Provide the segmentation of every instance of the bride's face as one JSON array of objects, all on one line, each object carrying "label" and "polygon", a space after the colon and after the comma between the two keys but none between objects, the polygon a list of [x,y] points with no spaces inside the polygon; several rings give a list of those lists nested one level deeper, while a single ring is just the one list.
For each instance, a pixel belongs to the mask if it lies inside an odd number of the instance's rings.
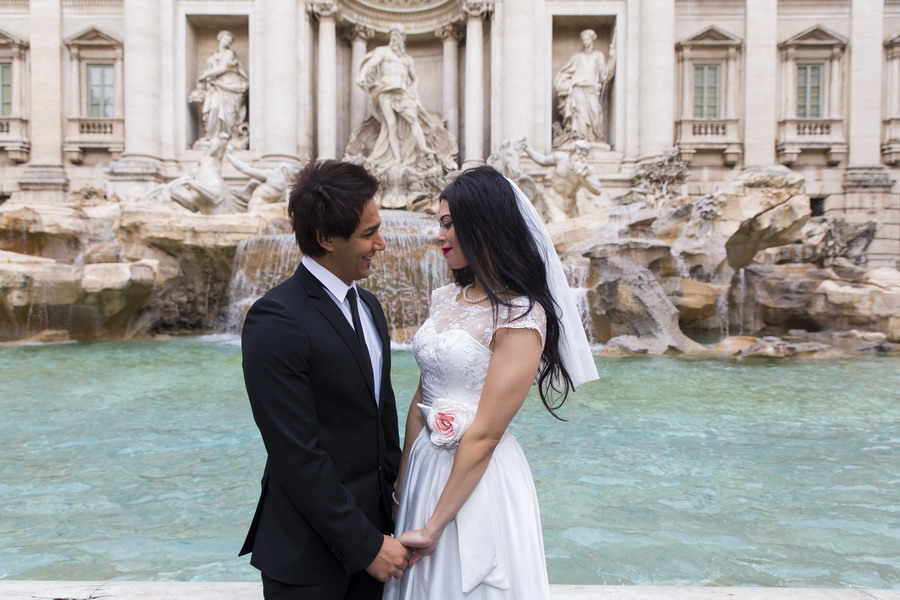
[{"label": "bride's face", "polygon": [[461,269],[468,266],[468,262],[462,252],[458,245],[448,204],[446,200],[442,199],[440,203],[438,214],[439,218],[439,227],[437,236],[437,240],[440,245],[446,261],[448,265],[451,269]]}]

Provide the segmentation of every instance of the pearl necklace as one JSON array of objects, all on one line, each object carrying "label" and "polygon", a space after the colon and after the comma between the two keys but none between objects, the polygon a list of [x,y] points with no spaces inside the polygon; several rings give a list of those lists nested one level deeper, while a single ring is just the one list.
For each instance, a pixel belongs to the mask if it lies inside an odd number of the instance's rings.
[{"label": "pearl necklace", "polygon": [[462,299],[466,302],[470,304],[478,304],[482,302],[488,298],[488,294],[486,293],[482,296],[475,299],[470,299],[468,296],[468,290],[473,287],[474,283],[470,283],[463,287],[462,294]]}]

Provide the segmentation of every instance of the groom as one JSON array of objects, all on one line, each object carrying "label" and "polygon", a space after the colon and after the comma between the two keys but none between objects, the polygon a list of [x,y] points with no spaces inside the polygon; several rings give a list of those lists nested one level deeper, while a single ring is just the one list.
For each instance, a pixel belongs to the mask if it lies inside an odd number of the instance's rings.
[{"label": "groom", "polygon": [[398,425],[394,395],[389,381],[390,349],[386,319],[377,298],[354,283],[370,274],[372,260],[386,245],[379,231],[381,221],[374,198],[379,184],[362,166],[332,160],[310,163],[300,172],[290,193],[288,212],[303,259],[293,276],[271,290],[251,307],[244,324],[242,338],[244,378],[252,410],[268,454],[257,510],[241,554],[252,552],[251,564],[261,570],[265,600],[334,600],[381,599],[383,582],[404,572],[410,552],[389,535],[393,528],[391,496],[400,458]]}]

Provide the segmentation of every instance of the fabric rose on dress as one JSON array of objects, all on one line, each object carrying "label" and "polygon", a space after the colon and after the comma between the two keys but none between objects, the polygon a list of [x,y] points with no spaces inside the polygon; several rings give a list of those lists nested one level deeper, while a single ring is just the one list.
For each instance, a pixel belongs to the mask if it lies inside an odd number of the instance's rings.
[{"label": "fabric rose on dress", "polygon": [[455,448],[463,435],[468,429],[475,417],[476,407],[463,402],[442,398],[434,401],[431,405],[427,420],[431,440],[434,445],[449,448]]}]

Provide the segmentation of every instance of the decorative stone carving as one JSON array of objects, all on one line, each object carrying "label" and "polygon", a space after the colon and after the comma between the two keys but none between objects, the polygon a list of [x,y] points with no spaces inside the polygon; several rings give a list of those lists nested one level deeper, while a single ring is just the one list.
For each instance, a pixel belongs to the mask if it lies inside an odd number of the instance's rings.
[{"label": "decorative stone carving", "polygon": [[228,144],[228,138],[223,131],[216,139],[212,140],[200,160],[199,167],[194,174],[180,177],[149,192],[142,200],[153,200],[160,196],[174,202],[191,211],[209,215],[217,215],[247,211],[248,201],[229,188],[222,175],[222,160]]},{"label": "decorative stone carving", "polygon": [[317,0],[309,5],[309,10],[319,19],[327,18],[336,19],[340,9],[337,3],[333,0]]},{"label": "decorative stone carving", "polygon": [[679,152],[676,148],[670,150],[639,164],[635,170],[635,178],[640,188],[655,198],[655,206],[658,207],[671,197],[676,187],[685,181],[690,174],[687,164],[679,158]]},{"label": "decorative stone carving", "polygon": [[592,29],[581,31],[582,50],[575,53],[563,67],[557,75],[554,82],[558,97],[558,106],[562,121],[562,133],[555,141],[555,145],[559,146],[573,139],[605,144],[607,139],[605,117],[602,102],[615,71],[616,56],[615,49],[615,30],[610,43],[608,59],[601,51],[594,49],[594,42],[598,37]]},{"label": "decorative stone carving", "polygon": [[525,153],[527,146],[527,141],[525,137],[505,139],[499,146],[497,151],[488,156],[487,163],[502,172],[506,177],[515,182],[518,186],[532,202],[545,220],[547,220],[547,213],[546,204],[542,190],[536,185],[532,177],[521,170],[520,165],[520,158]]},{"label": "decorative stone carving", "polygon": [[250,181],[238,195],[242,200],[247,202],[247,210],[251,211],[267,204],[286,201],[290,184],[297,172],[297,168],[289,163],[281,162],[272,168],[260,167],[254,167],[241,161],[230,152],[226,152],[226,157],[237,170],[251,178]]},{"label": "decorative stone carving", "polygon": [[556,222],[579,216],[579,210],[577,204],[577,193],[583,188],[593,194],[601,194],[601,184],[594,168],[587,163],[591,144],[581,139],[572,144],[568,151],[555,151],[546,156],[541,154],[526,144],[524,146],[525,153],[539,165],[553,167],[549,177],[550,185],[544,200],[544,219],[549,222]]},{"label": "decorative stone carving", "polygon": [[223,135],[229,140],[232,147],[240,149],[246,148],[249,137],[249,130],[246,120],[246,98],[249,87],[249,79],[240,60],[231,48],[235,38],[231,32],[223,29],[217,36],[219,44],[217,51],[210,55],[207,61],[207,69],[199,76],[196,87],[189,96],[189,102],[200,105],[204,130],[204,134],[199,142],[209,142]]},{"label": "decorative stone carving", "polygon": [[405,32],[401,25],[391,26],[389,44],[375,49],[367,54],[361,63],[357,83],[369,92],[371,115],[352,134],[345,153],[345,159],[361,163],[381,178],[383,183],[382,208],[423,209],[419,201],[425,196],[439,192],[443,184],[443,176],[457,168],[455,160],[457,145],[455,139],[443,126],[439,118],[427,112],[419,100],[417,89],[417,77],[412,59],[405,51]]}]

